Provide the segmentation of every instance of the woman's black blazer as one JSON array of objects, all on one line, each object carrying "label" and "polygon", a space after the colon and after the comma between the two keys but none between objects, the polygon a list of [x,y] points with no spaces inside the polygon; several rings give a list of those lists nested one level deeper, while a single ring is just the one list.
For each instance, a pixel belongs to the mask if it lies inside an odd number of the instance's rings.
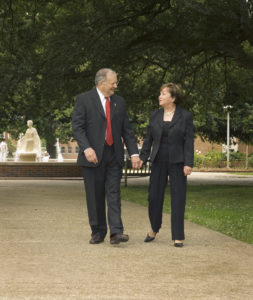
[{"label": "woman's black blazer", "polygon": [[[169,145],[168,150],[168,161],[171,163],[178,163],[183,162],[185,166],[193,167],[194,151],[194,134],[193,121],[191,113],[177,106],[172,120],[169,126],[168,131],[168,141]],[[163,129],[163,119],[164,111],[162,108],[151,113],[146,137],[143,144],[140,156],[141,160],[145,163],[150,157],[150,161],[153,162],[158,152]]]}]

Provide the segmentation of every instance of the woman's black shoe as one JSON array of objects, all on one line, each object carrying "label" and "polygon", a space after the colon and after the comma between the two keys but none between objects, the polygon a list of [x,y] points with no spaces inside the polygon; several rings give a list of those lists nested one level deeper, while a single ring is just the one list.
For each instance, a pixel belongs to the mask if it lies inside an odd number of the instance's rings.
[{"label": "woman's black shoe", "polygon": [[177,247],[183,247],[184,246],[183,243],[174,243],[174,246]]},{"label": "woman's black shoe", "polygon": [[154,237],[150,237],[148,233],[144,241],[145,242],[150,242],[154,240],[156,238]]}]

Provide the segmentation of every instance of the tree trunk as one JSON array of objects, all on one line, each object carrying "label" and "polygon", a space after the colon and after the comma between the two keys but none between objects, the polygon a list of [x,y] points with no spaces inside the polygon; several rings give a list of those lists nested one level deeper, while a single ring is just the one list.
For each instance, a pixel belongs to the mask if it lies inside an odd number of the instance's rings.
[{"label": "tree trunk", "polygon": [[245,166],[247,170],[248,166],[248,143],[246,146],[246,166]]},{"label": "tree trunk", "polygon": [[55,159],[56,157],[56,146],[55,148],[56,139],[54,135],[49,135],[51,136],[46,136],[46,145],[47,151],[49,154],[51,159]]}]

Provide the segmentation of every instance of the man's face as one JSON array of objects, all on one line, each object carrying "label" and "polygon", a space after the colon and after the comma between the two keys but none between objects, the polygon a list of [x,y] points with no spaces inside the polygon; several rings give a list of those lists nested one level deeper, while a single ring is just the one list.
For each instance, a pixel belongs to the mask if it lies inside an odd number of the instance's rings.
[{"label": "man's face", "polygon": [[99,87],[99,88],[104,95],[104,96],[109,97],[113,95],[115,90],[116,88],[117,90],[117,75],[114,73],[111,72],[107,74],[107,76],[106,81],[102,82],[100,82]]}]

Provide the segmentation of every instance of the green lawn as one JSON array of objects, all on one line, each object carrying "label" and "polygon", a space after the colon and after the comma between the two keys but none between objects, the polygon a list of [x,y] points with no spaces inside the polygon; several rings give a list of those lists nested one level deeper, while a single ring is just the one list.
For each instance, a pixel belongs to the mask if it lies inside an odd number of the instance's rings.
[{"label": "green lawn", "polygon": [[229,174],[232,175],[230,174],[235,175],[251,175],[252,177],[253,173],[253,172],[231,172],[226,174]]},{"label": "green lawn", "polygon": [[[253,244],[253,187],[245,186],[216,186],[206,185],[192,186],[188,185],[187,190],[187,201],[185,218],[193,222],[223,233],[242,241]],[[122,199],[125,200],[134,202],[142,205],[147,206],[148,187],[142,186],[136,186],[134,187],[122,187]],[[170,197],[169,186],[166,190],[164,208],[164,213],[170,213]]]}]

